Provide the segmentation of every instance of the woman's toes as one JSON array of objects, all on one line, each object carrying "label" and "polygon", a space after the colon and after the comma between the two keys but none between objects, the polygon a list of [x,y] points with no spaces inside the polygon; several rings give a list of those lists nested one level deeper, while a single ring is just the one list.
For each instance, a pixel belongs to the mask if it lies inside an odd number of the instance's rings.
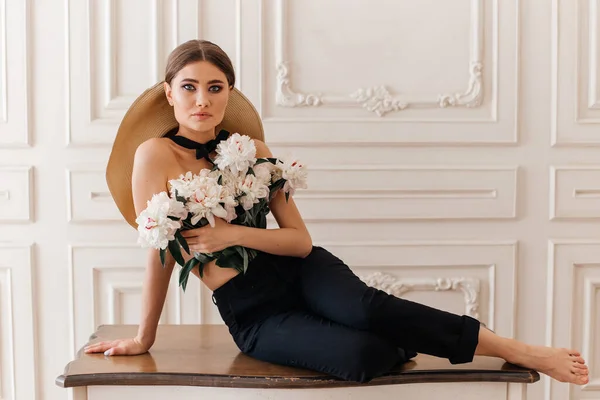
[{"label": "woman's toes", "polygon": [[571,359],[574,361],[583,365],[585,365],[585,361],[582,357],[578,356],[573,356]]},{"label": "woman's toes", "polygon": [[579,352],[576,350],[568,350],[569,354],[573,356],[579,356],[581,355],[580,352]]},{"label": "woman's toes", "polygon": [[580,375],[588,375],[588,372],[587,368],[582,368],[580,367],[576,364],[574,364],[571,369],[571,371],[573,374]]},{"label": "woman's toes", "polygon": [[577,383],[583,385],[583,384],[587,384],[589,382],[589,378],[588,375],[577,375],[576,378]]},{"label": "woman's toes", "polygon": [[573,363],[573,367],[578,370],[588,370],[588,366],[584,364],[576,362],[577,363]]}]

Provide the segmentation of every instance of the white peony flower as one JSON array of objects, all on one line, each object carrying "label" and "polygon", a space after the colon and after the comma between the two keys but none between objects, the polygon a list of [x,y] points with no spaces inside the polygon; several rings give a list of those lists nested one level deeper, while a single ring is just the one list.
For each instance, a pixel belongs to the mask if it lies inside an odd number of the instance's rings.
[{"label": "white peony flower", "polygon": [[248,210],[252,208],[254,204],[259,202],[260,199],[265,198],[269,195],[269,187],[259,180],[257,176],[248,174],[242,182],[240,182],[239,188],[243,194],[239,200],[244,210]]},{"label": "white peony flower", "polygon": [[256,165],[253,170],[258,180],[265,185],[271,184],[272,174],[276,168],[271,162],[263,162],[263,163]]},{"label": "white peony flower", "polygon": [[279,166],[281,170],[282,174],[282,178],[286,180],[286,181],[283,187],[283,192],[289,192],[290,195],[294,195],[296,189],[307,189],[307,172],[305,166],[296,159],[291,158],[283,161],[279,161]]},{"label": "white peony flower", "polygon": [[193,193],[192,182],[194,177],[191,171],[188,171],[184,176],[183,174],[177,179],[173,179],[169,180],[170,189],[170,193],[171,197],[175,198],[175,191],[177,191],[177,195],[187,198]]},{"label": "white peony flower", "polygon": [[256,148],[252,139],[247,135],[242,136],[237,133],[233,133],[226,141],[222,141],[217,145],[215,163],[222,172],[229,168],[233,174],[241,173],[245,175],[249,167],[252,167],[256,161]]},{"label": "white peony flower", "polygon": [[227,213],[225,219],[228,223],[235,219],[237,215],[235,211],[235,207],[239,204],[238,203],[233,196],[229,194],[225,187],[221,192],[221,202]]},{"label": "white peony flower", "polygon": [[213,228],[215,225],[214,217],[226,218],[228,214],[220,203],[222,195],[222,186],[218,184],[217,179],[206,176],[196,176],[193,181],[193,185],[194,191],[188,200],[187,207],[192,214],[191,224],[196,225],[201,218],[206,218]]},{"label": "white peony flower", "polygon": [[185,218],[188,212],[183,203],[169,197],[165,191],[154,195],[147,203],[147,208],[141,212],[136,219],[139,234],[138,239],[138,243],[144,248],[150,247],[157,249],[164,249],[168,246],[168,242],[174,239],[174,235],[181,226],[181,221],[169,218],[169,216],[179,218]]},{"label": "white peony flower", "polygon": [[283,178],[282,177],[283,172],[281,168],[282,164],[279,160],[276,165],[270,164],[273,166],[271,174],[271,182],[274,183]]}]

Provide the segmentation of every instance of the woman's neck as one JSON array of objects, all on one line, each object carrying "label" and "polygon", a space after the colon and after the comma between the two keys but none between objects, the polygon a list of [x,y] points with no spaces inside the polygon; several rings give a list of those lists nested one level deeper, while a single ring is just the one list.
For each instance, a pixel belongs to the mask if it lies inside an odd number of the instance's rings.
[{"label": "woman's neck", "polygon": [[199,143],[205,143],[216,138],[215,127],[207,131],[194,131],[182,126],[181,125],[176,133],[177,136],[181,136]]}]

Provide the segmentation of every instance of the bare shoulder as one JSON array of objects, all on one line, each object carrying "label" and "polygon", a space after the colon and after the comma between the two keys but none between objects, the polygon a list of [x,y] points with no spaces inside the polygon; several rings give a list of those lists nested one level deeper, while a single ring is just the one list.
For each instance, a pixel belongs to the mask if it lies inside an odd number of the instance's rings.
[{"label": "bare shoulder", "polygon": [[153,138],[145,141],[138,146],[135,153],[132,174],[132,189],[135,208],[138,215],[146,206],[146,202],[151,199],[154,194],[167,190],[167,181],[169,166],[174,160],[174,155],[168,143],[162,138]]},{"label": "bare shoulder", "polygon": [[140,144],[136,150],[134,163],[137,162],[145,163],[155,161],[153,162],[165,160],[165,161],[171,158],[172,152],[167,141],[163,138],[152,138],[147,140]]},{"label": "bare shoulder", "polygon": [[262,141],[258,139],[253,139],[256,149],[256,158],[272,157],[272,153],[266,144]]}]

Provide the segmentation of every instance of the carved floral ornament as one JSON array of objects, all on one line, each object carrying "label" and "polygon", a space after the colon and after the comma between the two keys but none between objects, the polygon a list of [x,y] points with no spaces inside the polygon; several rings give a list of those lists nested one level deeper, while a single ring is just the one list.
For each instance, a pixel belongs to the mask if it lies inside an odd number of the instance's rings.
[{"label": "carved floral ornament", "polygon": [[403,100],[392,95],[384,85],[365,88],[359,88],[346,96],[325,95],[321,93],[304,93],[294,91],[291,86],[289,62],[281,62],[277,63],[277,87],[276,100],[278,105],[286,107],[314,107],[323,105],[340,106],[348,106],[357,105],[381,117],[388,113],[400,111],[412,107],[440,108],[455,107],[462,107],[473,108],[481,105],[483,98],[482,65],[480,61],[470,62],[468,87],[463,93],[442,93],[428,101],[415,101]]},{"label": "carved floral ornament", "polygon": [[444,278],[410,278],[402,279],[390,274],[375,272],[367,275],[359,275],[360,279],[370,286],[395,296],[400,297],[410,291],[462,291],[465,304],[465,314],[479,320],[479,301],[480,283],[479,279],[462,277]]},{"label": "carved floral ornament", "polygon": [[382,117],[391,112],[397,112],[411,108],[437,108],[460,107],[472,108],[480,106],[483,101],[483,84],[482,79],[485,12],[485,0],[470,0],[469,59],[468,82],[463,92],[413,96],[405,93],[400,96],[401,90],[392,90],[382,84],[369,87],[350,90],[345,94],[306,93],[295,88],[291,81],[290,54],[288,46],[288,25],[287,21],[290,16],[288,0],[274,0],[268,4],[275,6],[275,29],[274,33],[275,47],[275,65],[277,73],[276,92],[276,104],[285,107],[361,107]]}]

